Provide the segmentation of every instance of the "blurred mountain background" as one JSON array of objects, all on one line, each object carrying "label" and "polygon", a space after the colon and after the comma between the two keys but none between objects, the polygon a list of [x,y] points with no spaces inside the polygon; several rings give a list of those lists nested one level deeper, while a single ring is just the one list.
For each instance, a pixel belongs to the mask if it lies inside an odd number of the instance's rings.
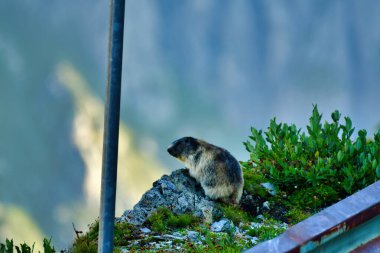
[{"label": "blurred mountain background", "polygon": [[[380,87],[380,1],[368,0],[268,1],[264,0],[246,1],[207,0],[179,1],[127,0],[123,73],[122,102],[117,203],[117,216],[134,205],[153,182],[162,175],[183,166],[166,154],[166,147],[176,138],[192,135],[227,148],[240,160],[246,160],[248,156],[242,144],[247,138],[250,126],[265,128],[271,118],[276,116],[278,120],[305,126],[315,102],[327,120],[332,111],[336,109],[351,117],[357,129],[366,128],[371,134],[379,127]],[[2,0],[0,4],[0,241],[7,237],[17,241],[41,244],[43,236],[50,237],[58,248],[69,246],[75,235],[71,222],[79,229],[85,230],[87,225],[97,218],[99,207],[103,114],[105,91],[109,10],[108,1],[20,1]]]}]

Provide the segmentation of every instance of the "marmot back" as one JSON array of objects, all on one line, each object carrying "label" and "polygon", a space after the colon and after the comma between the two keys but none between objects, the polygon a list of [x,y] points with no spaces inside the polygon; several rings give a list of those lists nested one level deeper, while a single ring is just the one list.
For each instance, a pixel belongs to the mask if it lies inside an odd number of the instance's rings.
[{"label": "marmot back", "polygon": [[218,199],[223,201],[223,202],[236,204],[240,201],[243,189],[244,182],[241,167],[237,160],[226,150],[201,140],[191,137],[184,137],[173,142],[171,146],[168,149],[169,154],[185,163],[189,170],[189,174],[199,182],[204,190],[206,195],[207,196],[214,200]]}]

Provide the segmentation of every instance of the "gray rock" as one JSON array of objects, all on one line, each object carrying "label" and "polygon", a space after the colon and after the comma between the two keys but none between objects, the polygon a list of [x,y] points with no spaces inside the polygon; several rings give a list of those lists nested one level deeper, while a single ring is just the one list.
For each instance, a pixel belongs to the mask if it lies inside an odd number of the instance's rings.
[{"label": "gray rock", "polygon": [[270,206],[269,201],[265,201],[263,204],[263,209],[266,210],[270,210]]},{"label": "gray rock", "polygon": [[217,222],[214,222],[211,226],[211,230],[214,232],[227,232],[231,230],[234,226],[234,225],[230,220],[226,219],[223,219]]},{"label": "gray rock", "polygon": [[187,234],[188,239],[193,242],[199,241],[199,233],[195,231],[188,231]]},{"label": "gray rock", "polygon": [[163,235],[164,238],[173,240],[177,239],[175,240],[184,240],[185,238],[184,236],[178,235],[164,234],[166,235]]},{"label": "gray rock", "polygon": [[148,228],[144,227],[139,229],[141,230],[140,231],[147,234],[147,233],[151,233],[151,230]]},{"label": "gray rock", "polygon": [[262,223],[252,222],[251,221],[250,228],[253,229],[257,229],[263,226],[263,224]]},{"label": "gray rock", "polygon": [[172,234],[173,235],[178,237],[182,237],[182,234],[179,232],[177,231]]},{"label": "gray rock", "polygon": [[263,215],[259,214],[261,215],[257,215],[256,218],[259,219],[264,220],[265,219]]},{"label": "gray rock", "polygon": [[257,244],[259,238],[257,237],[253,237],[251,238],[250,239],[251,243],[253,244]]},{"label": "gray rock", "polygon": [[174,214],[192,213],[196,216],[201,218],[210,223],[215,219],[213,215],[217,214],[214,202],[206,197],[202,188],[196,180],[189,176],[187,168],[174,171],[171,175],[165,175],[160,179],[153,183],[153,187],[144,194],[139,202],[130,210],[125,211],[121,217],[116,220],[121,221],[126,221],[135,225],[141,225],[146,221],[150,214],[154,212],[159,207],[164,206],[170,208]]},{"label": "gray rock", "polygon": [[267,191],[267,192],[273,196],[277,195],[275,194],[277,193],[275,188],[274,185],[268,182],[264,183],[261,183],[261,187],[262,185]]}]

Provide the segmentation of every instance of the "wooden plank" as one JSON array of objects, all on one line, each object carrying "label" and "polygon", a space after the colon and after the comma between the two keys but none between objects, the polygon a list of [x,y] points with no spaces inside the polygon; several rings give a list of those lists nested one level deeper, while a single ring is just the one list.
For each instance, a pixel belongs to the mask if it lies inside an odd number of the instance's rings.
[{"label": "wooden plank", "polygon": [[[368,233],[363,233],[355,242],[348,240],[344,242],[346,246],[352,250],[360,245],[364,244],[380,235],[380,227],[378,222],[380,221],[380,180],[364,189],[331,206],[301,222],[292,227],[279,236],[271,240],[261,243],[245,252],[251,253],[286,252],[320,252],[316,249],[325,247],[322,245],[332,245],[332,243],[341,243],[345,238],[343,235],[354,229],[358,227],[356,231],[360,234],[359,226],[373,227],[374,232],[372,234]],[[338,253],[335,249],[334,253]]]}]

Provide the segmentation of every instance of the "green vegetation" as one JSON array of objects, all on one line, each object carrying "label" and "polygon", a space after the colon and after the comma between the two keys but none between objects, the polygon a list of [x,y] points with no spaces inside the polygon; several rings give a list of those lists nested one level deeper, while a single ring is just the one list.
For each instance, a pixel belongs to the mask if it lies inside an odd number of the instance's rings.
[{"label": "green vegetation", "polygon": [[267,198],[270,196],[265,188],[260,185],[261,183],[268,182],[268,179],[264,176],[266,175],[262,173],[254,168],[250,168],[251,162],[245,162],[247,163],[242,163],[243,167],[244,185],[244,189],[248,194],[253,195],[257,195],[263,198]]},{"label": "green vegetation", "polygon": [[239,225],[240,223],[244,223],[248,222],[253,219],[252,218],[249,213],[248,213],[241,208],[237,206],[233,206],[228,204],[223,203],[218,205],[219,210],[223,213],[224,217],[232,221],[235,225]]},{"label": "green vegetation", "polygon": [[[85,252],[88,253],[97,252],[97,245],[99,226],[99,220],[89,226],[89,231],[85,234],[77,237],[73,244],[72,249],[71,247],[70,252],[75,253],[81,253]],[[132,225],[128,223],[115,223],[114,228],[114,243],[115,247],[120,247],[128,245],[129,240],[133,238],[133,233],[135,232],[136,228]]]},{"label": "green vegetation", "polygon": [[311,213],[302,209],[301,209],[298,207],[289,207],[288,210],[285,215],[289,224],[296,224],[302,221],[311,216]]},{"label": "green vegetation", "polygon": [[286,230],[284,228],[280,228],[271,226],[262,226],[262,227],[250,229],[248,232],[248,235],[252,236],[257,237],[263,241],[268,240],[274,238]]},{"label": "green vegetation", "polygon": [[249,193],[263,195],[251,183],[264,181],[273,183],[283,195],[287,196],[287,200],[283,203],[289,207],[296,207],[305,211],[315,212],[338,201],[343,198],[367,186],[380,178],[380,131],[375,134],[373,139],[367,139],[367,132],[363,130],[358,130],[358,136],[352,140],[354,130],[350,117],[344,117],[344,124],[339,123],[341,115],[338,110],[331,114],[332,122],[321,122],[322,116],[315,105],[307,127],[307,134],[293,124],[292,125],[277,123],[275,118],[271,121],[267,131],[263,132],[252,127],[250,138],[253,144],[249,141],[243,143],[250,154],[250,160],[242,163],[248,183],[245,187]]},{"label": "green vegetation", "polygon": [[257,227],[255,225],[252,227],[248,229],[247,234],[251,236],[256,237],[258,238],[258,242],[262,242],[273,238],[279,235],[285,231],[287,227],[286,227],[278,221],[272,218],[267,218],[260,222],[256,222]]},{"label": "green vegetation", "polygon": [[[0,244],[0,253],[13,253],[15,248],[17,253],[30,253],[34,252],[34,243],[31,247],[25,243],[21,243],[20,246],[15,246],[13,242],[13,240],[9,240],[7,238],[5,244],[1,243]],[[51,239],[49,240],[45,238],[43,240],[43,245],[44,253],[52,253],[56,252],[54,248],[51,244]]]},{"label": "green vegetation", "polygon": [[[168,207],[160,207],[150,215],[144,226],[148,227],[154,232],[142,234],[140,228],[127,223],[115,223],[114,238],[115,252],[122,252],[122,249],[127,249],[131,252],[165,252],[169,249],[180,252],[240,252],[258,243],[275,237],[284,232],[288,224],[295,224],[307,218],[314,213],[367,186],[380,178],[380,130],[369,140],[365,130],[358,131],[356,138],[350,117],[344,117],[344,123],[340,123],[341,114],[336,110],[331,116],[332,121],[321,123],[322,116],[315,105],[307,127],[307,132],[303,132],[293,124],[276,123],[276,119],[271,120],[267,132],[251,128],[252,134],[244,144],[251,158],[242,164],[245,184],[244,189],[249,196],[245,196],[248,202],[242,202],[240,207],[222,203],[217,204],[221,218],[225,217],[234,223],[226,231],[215,233],[210,231],[210,226],[191,214],[175,215]],[[77,237],[69,252],[78,253],[97,253],[99,222],[95,221],[86,234],[77,233]],[[14,247],[13,241],[6,240],[6,244],[0,244],[0,253],[13,253],[13,248],[19,253],[33,253],[34,245],[30,247],[24,243],[19,246]],[[55,252],[50,240],[44,239],[44,252],[48,253]],[[275,189],[271,193],[260,184],[269,182]],[[194,234],[197,240],[186,237],[189,231]],[[177,232],[166,240],[165,235]],[[254,216],[258,214],[263,214],[260,218]]]},{"label": "green vegetation", "polygon": [[207,229],[203,229],[201,234],[205,237],[202,244],[188,243],[184,249],[184,252],[198,252],[196,253],[213,252],[241,252],[248,247],[254,246],[252,245],[248,245],[244,242],[238,238],[233,235],[232,231],[229,233],[215,233],[211,232]]},{"label": "green vegetation", "polygon": [[89,225],[89,230],[86,234],[82,235],[78,235],[76,240],[74,242],[72,247],[70,251],[74,253],[80,253],[84,252],[91,253],[96,253],[97,251],[97,245],[99,226],[99,221],[95,221],[93,224]]},{"label": "green vegetation", "polygon": [[159,207],[148,219],[149,224],[150,224],[153,231],[161,233],[165,231],[167,231],[167,229],[182,228],[189,227],[198,223],[199,223],[199,219],[193,215],[189,214],[174,215],[171,210],[166,207]]}]

